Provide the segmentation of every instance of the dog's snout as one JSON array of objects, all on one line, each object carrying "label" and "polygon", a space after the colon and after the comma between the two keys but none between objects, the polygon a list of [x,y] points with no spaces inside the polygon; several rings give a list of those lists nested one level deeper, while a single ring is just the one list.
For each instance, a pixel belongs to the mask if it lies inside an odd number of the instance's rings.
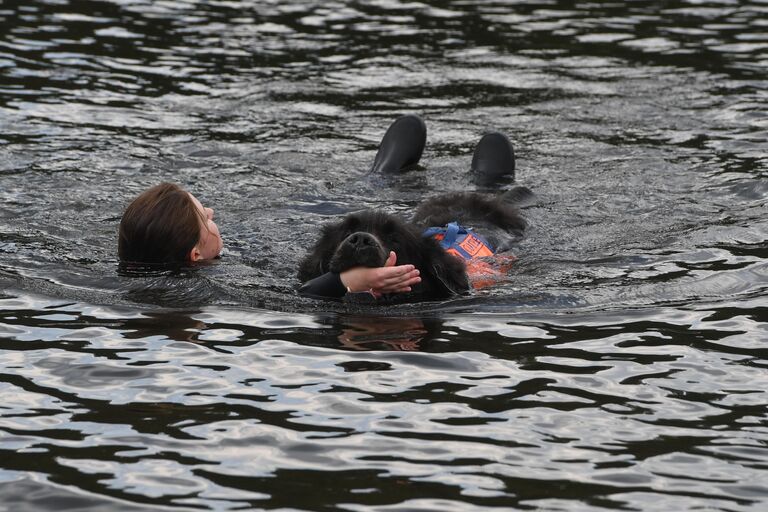
[{"label": "dog's snout", "polygon": [[357,248],[362,248],[368,246],[377,246],[378,244],[375,238],[371,234],[362,232],[356,232],[349,236],[348,241],[351,245]]},{"label": "dog's snout", "polygon": [[336,249],[331,259],[329,268],[333,272],[339,273],[343,271],[357,266],[374,267],[382,267],[387,261],[388,252],[382,242],[373,233],[362,231],[355,231],[343,239]]}]

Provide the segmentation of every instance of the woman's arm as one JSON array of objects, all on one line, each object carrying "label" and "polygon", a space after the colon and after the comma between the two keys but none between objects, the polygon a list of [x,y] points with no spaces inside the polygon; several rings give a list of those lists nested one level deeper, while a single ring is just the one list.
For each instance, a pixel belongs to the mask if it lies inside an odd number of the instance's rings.
[{"label": "woman's arm", "polygon": [[418,270],[412,265],[395,266],[396,262],[396,256],[395,252],[391,252],[383,267],[372,268],[366,267],[356,267],[345,271],[339,274],[329,272],[304,283],[299,289],[299,293],[309,296],[332,298],[341,298],[348,292],[369,292],[376,297],[386,293],[401,293],[411,291],[411,286],[421,281]]},{"label": "woman's arm", "polygon": [[310,280],[304,283],[299,287],[298,292],[302,295],[319,298],[341,298],[347,293],[347,289],[342,282],[339,274],[329,272],[320,276]]}]

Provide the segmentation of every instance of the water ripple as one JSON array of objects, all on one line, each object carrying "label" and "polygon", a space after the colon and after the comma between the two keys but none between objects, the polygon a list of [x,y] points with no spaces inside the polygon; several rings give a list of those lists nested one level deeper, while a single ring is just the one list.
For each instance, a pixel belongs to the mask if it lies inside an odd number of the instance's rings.
[{"label": "water ripple", "polygon": [[[761,2],[650,2],[573,4],[568,2],[296,2],[96,1],[85,4],[67,1],[0,5],[0,264],[0,502],[13,509],[141,510],[155,508],[338,510],[459,510],[516,509],[761,510],[765,504],[766,415],[766,196],[766,6]],[[505,283],[467,298],[386,309],[297,298],[294,268],[319,224],[350,211],[373,206],[406,215],[425,195],[470,187],[467,171],[478,136],[490,129],[504,130],[515,143],[518,182],[534,189],[540,201],[524,209],[532,229],[514,250],[520,258]],[[129,275],[118,269],[114,247],[119,211],[141,190],[162,180],[179,182],[215,208],[226,244],[222,261],[180,273]],[[430,136],[420,170],[382,178],[366,174],[383,130],[396,114],[416,110],[426,118]]]}]

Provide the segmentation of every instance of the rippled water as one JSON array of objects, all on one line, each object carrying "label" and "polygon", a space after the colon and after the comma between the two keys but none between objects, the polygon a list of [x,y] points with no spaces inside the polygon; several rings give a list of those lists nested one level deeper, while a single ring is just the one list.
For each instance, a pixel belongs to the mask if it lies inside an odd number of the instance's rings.
[{"label": "rippled water", "polygon": [[[768,2],[734,0],[645,2],[488,1],[396,2],[65,0],[0,2],[0,502],[10,510],[282,509],[301,510],[689,510],[758,511],[768,505],[768,216]],[[424,195],[471,187],[466,173],[475,142],[489,128],[508,133],[518,152],[517,181],[535,190],[540,202],[524,210],[531,224],[507,283],[456,301],[381,309],[298,298],[296,265],[322,222],[365,206],[406,214]],[[221,262],[175,275],[125,276],[116,269],[116,231],[122,209],[140,190],[164,180],[179,182],[215,209],[226,247]],[[422,169],[386,179],[367,172],[386,125],[402,112],[419,112],[430,129]]]}]

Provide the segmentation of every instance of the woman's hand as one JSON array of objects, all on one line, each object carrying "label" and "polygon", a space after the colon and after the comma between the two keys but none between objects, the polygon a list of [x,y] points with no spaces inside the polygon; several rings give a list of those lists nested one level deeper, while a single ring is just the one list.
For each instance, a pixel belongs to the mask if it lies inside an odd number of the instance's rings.
[{"label": "woman's hand", "polygon": [[349,292],[362,292],[367,291],[378,298],[385,293],[401,293],[411,291],[411,286],[420,282],[419,271],[412,264],[396,266],[396,254],[392,250],[383,267],[370,268],[366,267],[356,267],[340,273],[340,279]]}]

